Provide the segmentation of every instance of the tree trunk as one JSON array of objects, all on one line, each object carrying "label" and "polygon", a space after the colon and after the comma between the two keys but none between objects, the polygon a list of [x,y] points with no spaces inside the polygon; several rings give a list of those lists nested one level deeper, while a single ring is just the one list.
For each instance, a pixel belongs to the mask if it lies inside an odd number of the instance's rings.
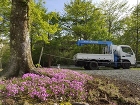
[{"label": "tree trunk", "polygon": [[29,32],[29,0],[12,0],[11,21],[10,19],[11,24],[10,29],[10,53],[11,53],[10,57],[10,61],[8,66],[4,75],[5,76],[9,78],[9,77],[20,76],[31,71],[31,70],[35,68],[33,64],[32,58],[31,55],[30,43]]},{"label": "tree trunk", "polygon": [[51,66],[52,60],[52,56],[50,55],[48,55],[48,66],[46,67],[50,68]]}]

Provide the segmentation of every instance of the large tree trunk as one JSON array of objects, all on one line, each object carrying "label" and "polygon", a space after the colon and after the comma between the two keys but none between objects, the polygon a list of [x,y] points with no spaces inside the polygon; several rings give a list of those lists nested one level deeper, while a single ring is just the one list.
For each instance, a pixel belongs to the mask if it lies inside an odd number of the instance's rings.
[{"label": "large tree trunk", "polygon": [[9,78],[10,77],[16,76],[20,76],[31,71],[34,67],[32,60],[30,46],[29,29],[29,14],[28,16],[29,10],[29,0],[12,0],[11,21],[10,19],[11,24],[10,29],[10,51],[11,53],[10,58],[10,62],[8,66],[5,74],[3,75]]}]

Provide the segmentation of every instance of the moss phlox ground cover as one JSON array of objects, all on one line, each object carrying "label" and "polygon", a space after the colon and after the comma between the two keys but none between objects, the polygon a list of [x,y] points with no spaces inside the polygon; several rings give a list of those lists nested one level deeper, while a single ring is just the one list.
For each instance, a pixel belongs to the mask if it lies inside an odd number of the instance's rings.
[{"label": "moss phlox ground cover", "polygon": [[24,74],[21,78],[13,78],[9,80],[1,80],[0,83],[0,93],[4,95],[6,95],[6,97],[18,97],[16,96],[23,97],[23,96],[25,97],[37,99],[42,101],[46,101],[49,99],[54,99],[56,100],[61,98],[62,99],[65,101],[66,100],[71,100],[76,99],[77,101],[84,100],[87,98],[87,91],[85,87],[85,83],[86,84],[88,80],[92,80],[93,79],[92,76],[74,71],[66,69],[62,69],[46,68],[42,68],[38,70],[42,75],[35,74],[31,73]]}]

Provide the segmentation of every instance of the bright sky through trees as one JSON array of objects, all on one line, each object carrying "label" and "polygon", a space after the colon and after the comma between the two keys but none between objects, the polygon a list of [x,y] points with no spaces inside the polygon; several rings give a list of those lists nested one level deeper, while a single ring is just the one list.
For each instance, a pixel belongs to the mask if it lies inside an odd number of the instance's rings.
[{"label": "bright sky through trees", "polygon": [[[62,13],[63,12],[64,4],[65,3],[67,3],[71,0],[46,0],[46,4],[45,5],[47,9],[48,7],[48,12],[53,11]],[[137,4],[137,1],[137,0],[128,0],[129,4],[129,5],[133,6]],[[92,0],[93,3],[98,3],[102,0]],[[138,0],[138,2],[140,2],[140,0]],[[120,0],[120,1],[121,1],[122,0]]]}]

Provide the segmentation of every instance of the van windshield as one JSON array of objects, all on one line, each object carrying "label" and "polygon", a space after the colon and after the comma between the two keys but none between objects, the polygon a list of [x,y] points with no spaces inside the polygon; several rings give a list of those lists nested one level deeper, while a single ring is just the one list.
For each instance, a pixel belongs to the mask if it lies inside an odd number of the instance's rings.
[{"label": "van windshield", "polygon": [[129,54],[133,55],[133,53],[130,47],[122,47],[122,51]]}]

